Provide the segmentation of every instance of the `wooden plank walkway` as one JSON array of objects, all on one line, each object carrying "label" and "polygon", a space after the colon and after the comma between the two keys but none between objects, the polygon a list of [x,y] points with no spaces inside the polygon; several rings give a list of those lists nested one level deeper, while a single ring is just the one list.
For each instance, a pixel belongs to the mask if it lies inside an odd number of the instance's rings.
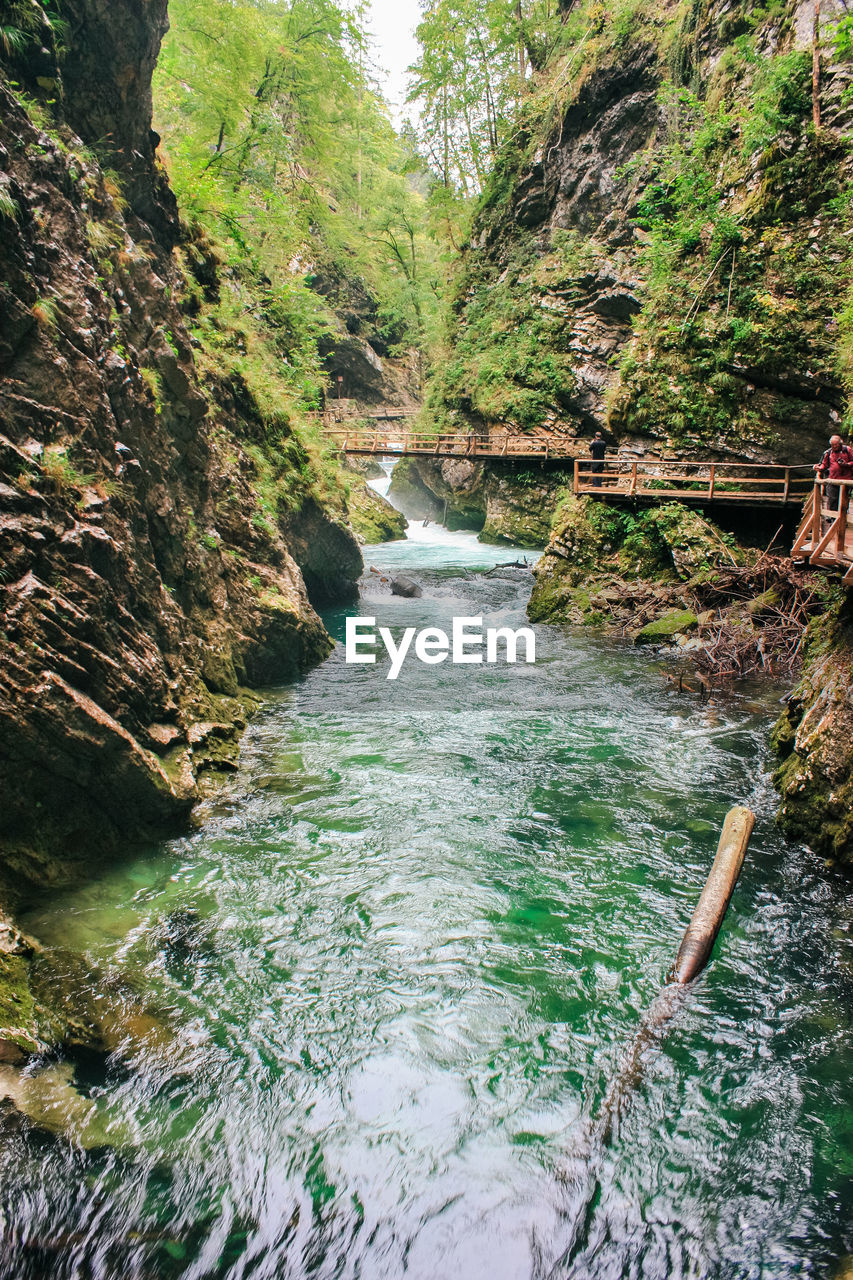
[{"label": "wooden plank walkway", "polygon": [[[656,459],[607,459],[593,472],[593,459],[575,457],[576,442],[553,437],[514,434],[476,435],[431,434],[390,427],[332,427],[324,416],[323,436],[345,454],[397,457],[410,456],[572,463],[574,494],[593,496],[607,503],[628,504],[678,501],[691,506],[725,505],[755,507],[807,507],[791,553],[815,566],[845,569],[844,583],[853,586],[853,520],[849,512],[853,481],[836,481],[841,494],[837,507],[829,510],[827,490],[832,482],[814,478],[813,465],[700,462]],[[373,415],[381,420],[395,414],[402,419],[412,416],[408,411],[384,410]]]},{"label": "wooden plank walkway", "polygon": [[463,435],[436,434],[384,428],[366,429],[355,427],[349,428],[324,428],[323,437],[336,444],[343,453],[358,455],[403,456],[412,455],[443,458],[518,459],[548,461],[571,458],[569,446],[549,437],[505,434],[485,437],[471,433]]},{"label": "wooden plank walkway", "polygon": [[[843,583],[853,587],[853,517],[850,512],[853,481],[833,481],[826,479],[816,479],[792,550],[792,557],[806,559],[812,566],[846,569]],[[829,490],[834,487],[838,492],[834,502]]]},{"label": "wooden plank walkway", "polygon": [[338,407],[333,400],[320,415],[324,429],[332,429],[335,424],[346,424],[348,419],[353,424],[359,421],[401,421],[416,417],[421,413],[420,408],[414,409],[407,409],[392,407],[381,407],[377,409],[360,411],[345,407]]},{"label": "wooden plank walkway", "polygon": [[678,500],[697,507],[712,504],[799,506],[811,491],[814,473],[811,465],[755,464],[614,459],[603,462],[601,472],[594,472],[592,459],[575,457],[577,446],[575,439],[505,433],[485,436],[474,434],[436,434],[377,426],[370,428],[355,424],[351,427],[325,427],[322,435],[344,453],[353,455],[408,456],[572,463],[574,470],[574,493],[589,494],[607,502],[655,502]]},{"label": "wooden plank walkway", "polygon": [[800,506],[809,494],[815,481],[811,464],[796,465],[648,460],[607,460],[600,464],[601,470],[594,473],[592,460],[576,458],[574,462],[574,493],[588,494],[612,503],[679,501],[687,505],[703,507],[709,505]]}]

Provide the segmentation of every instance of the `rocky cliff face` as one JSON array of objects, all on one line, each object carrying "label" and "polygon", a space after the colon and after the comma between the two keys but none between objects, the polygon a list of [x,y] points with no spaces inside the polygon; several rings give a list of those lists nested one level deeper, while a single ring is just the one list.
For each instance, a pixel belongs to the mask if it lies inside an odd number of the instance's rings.
[{"label": "rocky cliff face", "polygon": [[240,402],[239,388],[200,382],[180,308],[183,284],[172,250],[182,233],[150,130],[150,76],[166,21],[166,2],[68,0],[68,54],[58,68],[47,22],[0,86],[0,277],[0,594],[3,661],[0,671],[0,838],[7,881],[22,891],[29,882],[53,879],[128,837],[161,830],[187,817],[205,771],[230,767],[251,700],[244,687],[285,681],[325,655],[332,645],[309,600],[351,596],[362,560],[344,514],[332,518],[305,476],[310,463],[295,437],[276,441],[276,468],[266,460],[251,406]]},{"label": "rocky cliff face", "polygon": [[849,225],[843,198],[852,170],[844,139],[853,117],[848,91],[852,68],[835,55],[831,33],[841,6],[831,0],[822,7],[821,125],[817,133],[811,125],[811,2],[765,8],[725,1],[684,6],[632,6],[625,21],[593,5],[574,6],[579,45],[558,60],[515,139],[504,150],[486,191],[457,283],[454,357],[432,387],[431,404],[439,419],[547,429],[582,437],[605,426],[620,443],[632,449],[791,461],[812,458],[838,421],[846,396],[838,371],[838,281],[850,264]]},{"label": "rocky cliff face", "polygon": [[803,677],[787,700],[787,707],[775,730],[774,743],[780,762],[774,780],[783,798],[779,821],[791,836],[802,839],[826,857],[853,865],[853,693],[853,604],[849,595],[846,601],[808,628],[805,646],[806,655]]},{"label": "rocky cliff face", "polygon": [[456,459],[434,460],[410,457],[402,459],[394,469],[390,492],[400,509],[411,518],[440,520],[452,529],[478,530],[481,541],[496,543],[504,542],[531,548],[544,547],[547,543],[558,495],[569,479],[564,472],[535,467],[525,471],[511,465]]},{"label": "rocky cliff face", "polygon": [[339,268],[316,268],[310,277],[312,289],[328,301],[336,318],[336,329],[320,339],[319,348],[330,380],[331,392],[329,407],[333,409],[339,397],[345,400],[350,410],[380,404],[415,411],[419,408],[421,389],[417,352],[412,351],[403,356],[392,356],[388,338],[382,333],[378,304],[361,279],[342,275]]}]

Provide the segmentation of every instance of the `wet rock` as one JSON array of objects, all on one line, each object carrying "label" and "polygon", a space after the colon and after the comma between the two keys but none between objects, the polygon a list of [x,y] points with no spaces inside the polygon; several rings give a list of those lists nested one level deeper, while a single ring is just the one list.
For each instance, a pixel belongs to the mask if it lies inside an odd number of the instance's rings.
[{"label": "wet rock", "polygon": [[390,489],[396,501],[413,518],[441,519],[450,529],[471,529],[479,532],[480,541],[498,544],[504,542],[531,548],[542,548],[548,540],[559,491],[565,482],[564,477],[543,471],[533,484],[528,473],[520,480],[517,469],[510,464],[477,462],[462,458],[448,459],[409,458],[402,460],[395,469]]},{"label": "wet rock", "polygon": [[780,824],[788,834],[807,843],[815,852],[853,865],[853,702],[850,691],[853,686],[853,606],[849,597],[809,626],[804,647],[806,655],[802,678],[788,698],[785,711],[774,729],[773,744],[780,763],[774,774],[774,783],[781,794]]},{"label": "wet rock", "polygon": [[402,458],[395,467],[392,474],[389,496],[393,498],[395,504],[410,520],[422,520],[426,518],[437,521],[443,517],[443,502],[423,481],[420,471],[420,460],[413,458]]},{"label": "wet rock", "polygon": [[404,576],[400,576],[391,579],[390,585],[391,593],[398,596],[410,598],[421,597],[423,593],[421,587],[410,578]]},{"label": "wet rock", "polygon": [[405,516],[366,484],[353,485],[347,503],[347,507],[351,524],[361,542],[372,544],[395,540],[404,537],[408,522]]},{"label": "wet rock", "polygon": [[363,570],[363,563],[358,545],[352,532],[347,526],[343,515],[339,520],[331,517],[314,499],[307,499],[299,509],[282,517],[280,524],[287,541],[289,550],[300,570],[311,602],[316,606],[348,602],[357,598],[357,580]]}]

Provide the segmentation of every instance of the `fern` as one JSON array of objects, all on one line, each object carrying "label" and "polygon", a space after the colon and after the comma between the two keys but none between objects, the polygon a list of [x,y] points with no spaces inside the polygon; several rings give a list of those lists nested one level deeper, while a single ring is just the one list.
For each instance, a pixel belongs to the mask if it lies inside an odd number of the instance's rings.
[{"label": "fern", "polygon": [[6,185],[0,183],[0,218],[2,218],[14,221],[18,217],[19,209],[17,203],[11,195]]}]

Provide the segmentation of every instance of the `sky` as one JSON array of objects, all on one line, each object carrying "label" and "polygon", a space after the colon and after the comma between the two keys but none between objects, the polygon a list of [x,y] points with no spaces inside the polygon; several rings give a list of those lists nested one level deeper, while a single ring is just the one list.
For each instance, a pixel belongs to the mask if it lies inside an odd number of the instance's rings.
[{"label": "sky", "polygon": [[420,18],[420,6],[418,0],[371,0],[368,27],[374,37],[373,54],[378,79],[391,109],[393,121],[398,127],[407,114],[412,119],[417,114],[414,106],[405,107],[406,87],[406,68],[416,60],[419,51],[414,32]]}]

